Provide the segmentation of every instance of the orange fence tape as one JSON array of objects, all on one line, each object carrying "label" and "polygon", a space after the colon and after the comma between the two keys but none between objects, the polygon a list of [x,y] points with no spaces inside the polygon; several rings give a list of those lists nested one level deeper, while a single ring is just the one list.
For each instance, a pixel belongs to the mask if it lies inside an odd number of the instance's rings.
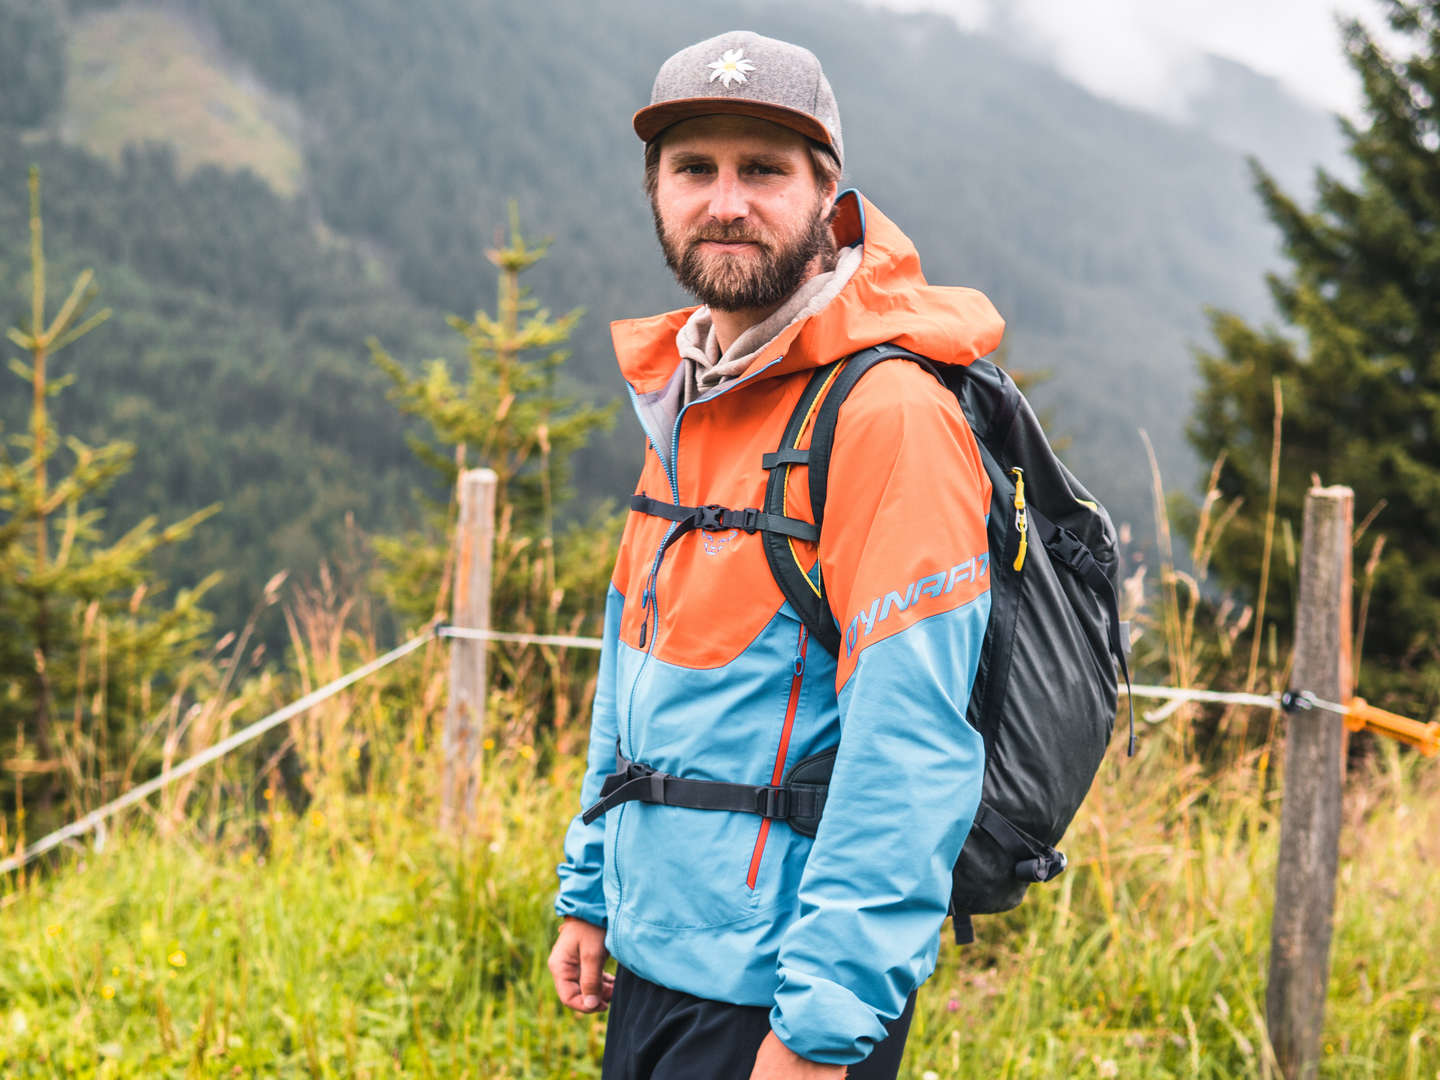
[{"label": "orange fence tape", "polygon": [[1440,754],[1440,722],[1419,722],[1369,705],[1363,698],[1356,697],[1351,699],[1344,714],[1344,725],[1352,731],[1368,730],[1397,740],[1418,749],[1423,756],[1430,757]]}]

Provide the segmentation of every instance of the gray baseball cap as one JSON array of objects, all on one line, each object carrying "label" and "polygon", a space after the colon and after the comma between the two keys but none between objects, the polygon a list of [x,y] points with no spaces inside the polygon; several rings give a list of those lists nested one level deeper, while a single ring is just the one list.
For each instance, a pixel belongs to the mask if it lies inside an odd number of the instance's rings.
[{"label": "gray baseball cap", "polygon": [[799,132],[828,148],[843,167],[843,146],[838,105],[817,57],[806,48],[747,31],[729,31],[674,53],[660,68],[653,86],[650,105],[636,112],[633,121],[635,131],[647,144],[669,125],[698,116],[724,114],[751,116],[764,119]]}]

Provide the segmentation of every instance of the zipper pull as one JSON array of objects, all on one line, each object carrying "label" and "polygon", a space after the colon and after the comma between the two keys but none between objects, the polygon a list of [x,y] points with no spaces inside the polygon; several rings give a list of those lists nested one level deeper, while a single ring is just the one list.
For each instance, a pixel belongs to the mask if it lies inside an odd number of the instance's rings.
[{"label": "zipper pull", "polygon": [[638,640],[638,647],[642,649],[646,646],[649,620],[647,616],[641,627]]},{"label": "zipper pull", "polygon": [[1011,471],[1015,478],[1016,488],[1014,497],[1015,525],[1019,535],[1019,544],[1013,568],[1017,573],[1022,569],[1028,546],[1028,523],[1024,490],[1024,476],[1022,467],[1014,467]]}]

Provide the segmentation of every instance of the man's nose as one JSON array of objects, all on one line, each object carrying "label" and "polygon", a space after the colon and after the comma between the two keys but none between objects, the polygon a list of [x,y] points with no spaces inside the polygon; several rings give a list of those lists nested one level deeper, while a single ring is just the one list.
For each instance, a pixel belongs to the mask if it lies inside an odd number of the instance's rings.
[{"label": "man's nose", "polygon": [[719,222],[728,224],[744,217],[749,209],[738,174],[722,172],[717,176],[712,188],[709,209],[710,215]]}]

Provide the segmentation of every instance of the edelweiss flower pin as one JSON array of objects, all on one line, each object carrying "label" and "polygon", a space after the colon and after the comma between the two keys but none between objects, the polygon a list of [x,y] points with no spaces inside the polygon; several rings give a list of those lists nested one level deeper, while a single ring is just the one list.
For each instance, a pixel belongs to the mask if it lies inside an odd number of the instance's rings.
[{"label": "edelweiss flower pin", "polygon": [[747,80],[746,73],[754,70],[755,66],[752,62],[743,58],[743,49],[737,48],[725,52],[721,58],[706,65],[713,70],[709,81],[721,80],[724,87],[728,89],[733,81],[744,84]]}]

